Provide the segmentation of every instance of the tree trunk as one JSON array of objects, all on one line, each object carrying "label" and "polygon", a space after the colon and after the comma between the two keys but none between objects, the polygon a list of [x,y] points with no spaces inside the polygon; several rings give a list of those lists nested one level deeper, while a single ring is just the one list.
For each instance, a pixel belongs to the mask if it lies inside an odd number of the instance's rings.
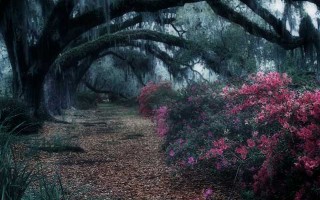
[{"label": "tree trunk", "polygon": [[61,115],[63,109],[67,109],[74,105],[74,98],[77,86],[75,83],[73,74],[71,70],[61,73],[55,73],[52,69],[47,75],[45,81],[44,87],[45,103],[50,114],[55,115]]},{"label": "tree trunk", "polygon": [[[69,88],[70,84],[63,81],[68,79],[63,79],[58,76],[53,76],[52,73],[48,74],[51,65],[57,55],[59,45],[58,41],[49,40],[50,37],[40,45],[36,46],[33,39],[38,37],[36,32],[29,27],[31,22],[27,20],[31,20],[29,9],[29,1],[12,0],[7,5],[5,10],[1,13],[0,24],[1,29],[0,30],[5,42],[7,48],[8,54],[12,68],[13,78],[13,82],[12,86],[14,98],[25,103],[29,109],[31,114],[40,118],[50,118],[49,109],[53,109],[52,113],[59,114],[61,113],[61,108],[66,108],[70,106],[71,102],[70,97],[74,89]],[[54,99],[55,95],[59,97],[58,100]],[[45,80],[48,76],[49,80]],[[38,41],[39,43],[43,41]]]}]

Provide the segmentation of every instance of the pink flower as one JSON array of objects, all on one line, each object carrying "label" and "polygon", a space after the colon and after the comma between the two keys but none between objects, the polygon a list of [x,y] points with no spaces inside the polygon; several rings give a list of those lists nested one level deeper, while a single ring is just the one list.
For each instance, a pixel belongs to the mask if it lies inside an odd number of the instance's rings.
[{"label": "pink flower", "polygon": [[250,139],[247,140],[248,147],[252,148],[255,147],[255,144],[254,140]]},{"label": "pink flower", "polygon": [[246,157],[248,153],[248,151],[245,146],[241,146],[241,147],[236,148],[235,152],[239,154],[240,154],[242,159],[246,159]]},{"label": "pink flower", "polygon": [[309,129],[311,128],[308,128],[304,127],[300,129],[297,133],[298,136],[304,139],[310,139],[312,136],[312,130]]},{"label": "pink flower", "polygon": [[294,200],[302,200],[303,195],[305,191],[304,188],[302,188],[297,192],[296,192]]},{"label": "pink flower", "polygon": [[218,155],[222,155],[224,151],[228,149],[230,147],[225,143],[225,139],[223,138],[220,139],[215,141],[213,141],[213,145],[214,147],[209,150],[206,154],[207,159],[208,158],[213,157],[217,157]]},{"label": "pink flower", "polygon": [[216,163],[215,167],[218,171],[219,170],[222,168],[222,164],[218,162],[219,163]]},{"label": "pink flower", "polygon": [[170,150],[169,154],[172,158],[175,154],[176,153],[172,150]]},{"label": "pink flower", "polygon": [[213,189],[209,188],[207,189],[203,192],[203,195],[206,200],[212,197],[214,192]]},{"label": "pink flower", "polygon": [[157,126],[156,128],[157,132],[160,137],[164,137],[167,133],[169,130],[168,126],[166,121],[168,116],[169,111],[167,107],[165,106],[163,106],[156,110],[155,118]]},{"label": "pink flower", "polygon": [[313,159],[306,156],[302,156],[304,157],[299,157],[298,159],[299,163],[294,164],[297,166],[301,166],[302,165],[306,171],[312,174],[312,171],[319,167],[320,163],[320,159],[319,158]]},{"label": "pink flower", "polygon": [[227,86],[223,88],[222,91],[222,95],[228,95],[230,88]]},{"label": "pink flower", "polygon": [[197,162],[196,161],[195,158],[191,156],[191,157],[188,158],[188,164],[193,165]]}]

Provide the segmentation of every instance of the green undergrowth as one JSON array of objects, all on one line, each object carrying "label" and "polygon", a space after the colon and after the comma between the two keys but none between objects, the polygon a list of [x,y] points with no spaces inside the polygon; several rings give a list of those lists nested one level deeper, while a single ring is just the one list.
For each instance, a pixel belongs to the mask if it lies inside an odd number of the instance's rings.
[{"label": "green undergrowth", "polygon": [[83,152],[83,149],[76,144],[71,138],[64,137],[58,134],[55,138],[51,138],[47,140],[40,139],[40,135],[36,134],[30,135],[22,135],[15,131],[18,129],[16,127],[9,129],[6,122],[12,118],[9,113],[8,119],[4,119],[0,124],[0,200],[67,200],[72,194],[66,195],[59,173],[53,172],[49,174],[44,172],[47,170],[43,163],[37,161],[38,156],[42,151],[55,152]]},{"label": "green undergrowth", "polygon": [[40,128],[41,128],[42,122],[38,120],[31,116],[30,112],[27,106],[22,103],[11,98],[4,97],[0,97],[0,123],[3,129],[8,132],[13,132],[13,133],[22,135],[25,134],[32,134],[37,133]]},{"label": "green undergrowth", "polygon": [[5,131],[1,125],[0,128],[0,200],[62,200],[69,199],[65,196],[59,173],[50,177],[44,174],[44,170],[40,163],[32,163],[31,161],[33,154],[27,154],[24,152],[18,152],[16,148],[24,144],[27,137],[21,137]]}]

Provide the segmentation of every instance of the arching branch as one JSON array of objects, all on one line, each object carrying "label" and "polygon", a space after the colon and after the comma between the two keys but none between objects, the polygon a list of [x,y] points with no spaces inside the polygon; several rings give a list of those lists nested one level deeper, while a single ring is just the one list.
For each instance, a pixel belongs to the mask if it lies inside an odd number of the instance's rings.
[{"label": "arching branch", "polygon": [[146,30],[136,30],[134,31],[125,31],[113,34],[108,35],[104,35],[95,40],[81,45],[77,47],[71,49],[65,52],[55,61],[54,65],[62,68],[67,67],[71,64],[78,60],[82,59],[82,58],[95,53],[100,52],[107,48],[117,46],[117,44],[123,44],[128,43],[135,40],[148,40],[165,43],[170,45],[188,49],[201,52],[205,52],[207,48],[199,45],[191,41],[187,40],[174,36],[154,31]]},{"label": "arching branch", "polygon": [[[107,51],[107,54],[110,55],[111,55],[120,60],[125,62],[128,66],[129,65],[132,70],[132,71],[141,85],[144,86],[146,85],[143,80],[142,76],[138,73],[136,69],[138,68],[136,67],[142,67],[140,66],[135,66],[134,63],[133,63],[126,57],[121,55],[121,52],[119,52],[119,53],[115,51]],[[141,54],[138,59],[143,59],[140,57],[143,57]],[[126,52],[122,52],[123,53],[128,53]]]},{"label": "arching branch", "polygon": [[111,7],[111,19],[121,16],[126,13],[131,12],[154,12],[165,9],[169,8],[174,7],[182,6],[187,3],[191,3],[200,2],[204,0],[151,0],[117,0]]},{"label": "arching branch", "polygon": [[270,25],[271,25],[277,34],[286,38],[289,38],[293,36],[290,33],[283,24],[281,20],[276,17],[268,10],[261,6],[262,5],[256,2],[258,1],[254,0],[239,0],[246,5],[254,12],[263,19]]},{"label": "arching branch", "polygon": [[[221,16],[222,17],[227,19],[243,27],[246,31],[255,36],[264,38],[270,42],[275,43],[288,50],[297,48],[303,45],[303,42],[301,38],[297,37],[282,37],[277,35],[271,31],[262,28],[258,25],[234,10],[225,4],[220,0],[207,0],[208,3],[215,13]],[[264,16],[265,19],[268,16]],[[272,19],[268,19],[269,21]]]},{"label": "arching branch", "polygon": [[[138,15],[125,21],[121,23],[112,24],[107,27],[104,26],[98,29],[97,31],[99,35],[109,34],[118,32],[122,30],[124,30],[130,27],[132,27],[138,24],[143,22],[143,18],[142,15]],[[90,41],[88,38],[84,37],[74,41],[70,46],[74,47],[75,46],[79,46],[77,45],[83,44]],[[176,18],[166,18],[162,20],[160,18],[156,18],[155,21],[156,23],[169,24],[176,20],[174,19]]]}]

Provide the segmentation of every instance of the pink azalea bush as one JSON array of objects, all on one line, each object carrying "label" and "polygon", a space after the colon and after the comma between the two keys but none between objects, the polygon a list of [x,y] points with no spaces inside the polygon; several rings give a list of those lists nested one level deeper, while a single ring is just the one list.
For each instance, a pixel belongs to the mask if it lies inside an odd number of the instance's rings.
[{"label": "pink azalea bush", "polygon": [[[278,197],[291,196],[295,199],[313,199],[320,194],[319,190],[320,186],[320,95],[320,91],[308,91],[299,93],[288,88],[292,80],[285,74],[281,74],[273,72],[268,74],[259,73],[251,78],[252,84],[244,84],[241,88],[225,90],[224,95],[230,102],[229,106],[230,114],[235,115],[250,110],[253,114],[248,120],[252,121],[252,126],[254,126],[259,133],[259,137],[252,138],[258,145],[257,147],[260,153],[264,155],[264,160],[261,166],[254,175],[253,188],[256,193],[266,197]],[[247,146],[248,150],[253,149]]]},{"label": "pink azalea bush", "polygon": [[158,134],[164,137],[164,146],[166,150],[168,163],[182,170],[186,168],[201,168],[209,165],[216,174],[220,174],[225,177],[229,174],[233,179],[236,173],[238,183],[247,190],[253,190],[256,197],[268,199],[319,199],[320,193],[320,91],[298,92],[289,88],[292,79],[285,74],[273,72],[268,74],[260,73],[250,76],[247,82],[240,87],[230,86],[222,88],[218,83],[214,86],[209,86],[205,84],[194,84],[181,91],[179,97],[175,102],[163,107],[157,111]]},{"label": "pink azalea bush", "polygon": [[168,130],[168,126],[166,122],[168,115],[168,108],[167,106],[163,106],[155,110],[155,115],[156,127],[156,131],[160,137],[164,137],[167,134]]},{"label": "pink azalea bush", "polygon": [[171,83],[167,82],[163,82],[157,83],[149,82],[146,86],[141,89],[140,94],[138,97],[139,106],[139,110],[142,115],[146,117],[151,117],[154,115],[154,111],[162,105],[166,105],[170,100],[174,98],[175,94],[175,93],[172,88]]}]

